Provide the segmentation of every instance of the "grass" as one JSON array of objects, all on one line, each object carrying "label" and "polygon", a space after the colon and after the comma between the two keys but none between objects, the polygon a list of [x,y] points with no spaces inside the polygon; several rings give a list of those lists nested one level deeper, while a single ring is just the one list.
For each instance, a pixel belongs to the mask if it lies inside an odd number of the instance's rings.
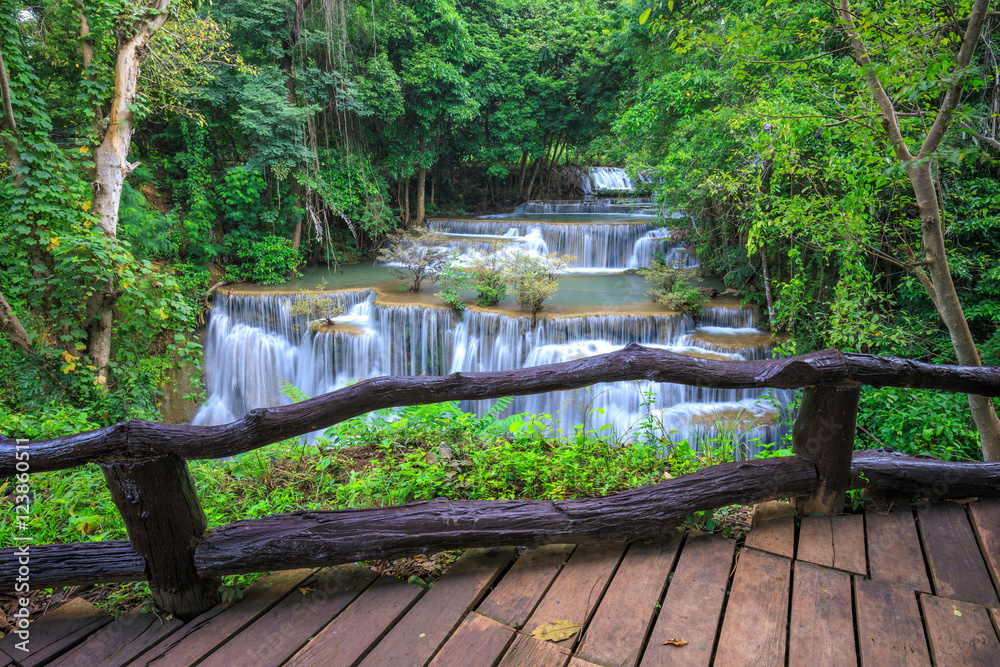
[{"label": "grass", "polygon": [[[567,436],[552,432],[537,416],[521,415],[500,419],[491,413],[481,417],[462,412],[455,402],[380,412],[339,425],[311,443],[298,439],[279,443],[224,461],[190,461],[189,467],[210,526],[294,511],[374,507],[438,498],[454,500],[564,499],[597,496],[652,484],[723,461],[733,448],[701,442],[701,453],[682,443],[664,455],[664,441],[637,433],[631,439],[578,429]],[[96,464],[68,470],[34,475],[29,479],[33,504],[29,529],[34,545],[127,539],[124,525]],[[145,582],[96,589],[91,600],[114,612],[152,600]],[[725,518],[733,509],[725,508],[693,517],[692,526],[729,531]],[[434,577],[434,568],[410,562],[375,566],[405,576],[411,571],[425,579]],[[223,596],[238,595],[257,575],[244,575],[223,579]],[[0,515],[0,542],[13,544],[13,512]],[[12,480],[0,483],[0,496],[13,496]]]}]

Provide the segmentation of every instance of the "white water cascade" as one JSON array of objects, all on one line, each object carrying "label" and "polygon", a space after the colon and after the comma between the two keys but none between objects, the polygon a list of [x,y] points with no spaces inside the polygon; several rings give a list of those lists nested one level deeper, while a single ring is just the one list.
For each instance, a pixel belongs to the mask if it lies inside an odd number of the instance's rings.
[{"label": "white water cascade", "polygon": [[[754,311],[730,308],[705,308],[697,325],[689,316],[677,314],[607,314],[572,317],[541,317],[533,328],[530,316],[470,309],[461,321],[451,310],[431,306],[380,304],[374,291],[365,289],[332,294],[346,312],[333,320],[343,327],[330,332],[310,332],[306,317],[289,313],[300,294],[236,294],[218,300],[212,312],[206,344],[205,365],[209,400],[195,417],[195,424],[220,424],[235,420],[253,408],[291,403],[287,386],[313,397],[365,378],[388,375],[441,375],[449,372],[506,370],[560,362],[613,351],[633,342],[698,356],[734,360],[767,356],[771,344],[759,342],[764,333],[752,330],[754,343],[738,347],[743,331],[732,329],[735,342],[729,349],[701,342],[700,331],[716,335],[720,324],[752,320]],[[644,421],[664,439],[698,441],[719,428],[719,422],[739,422],[749,426],[742,437],[747,441],[774,442],[781,431],[776,418],[788,401],[787,392],[771,391],[773,399],[760,401],[763,392],[756,390],[721,390],[642,382],[619,382],[573,391],[518,397],[507,410],[549,415],[554,426],[568,433],[579,423],[592,430],[608,425],[625,437]],[[491,406],[492,400],[465,406],[481,412]]]}]

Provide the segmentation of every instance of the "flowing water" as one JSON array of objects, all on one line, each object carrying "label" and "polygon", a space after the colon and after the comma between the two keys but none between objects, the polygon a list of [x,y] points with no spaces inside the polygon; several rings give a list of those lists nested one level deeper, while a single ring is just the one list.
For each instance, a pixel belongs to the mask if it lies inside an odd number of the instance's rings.
[{"label": "flowing water", "polygon": [[[498,371],[555,363],[613,351],[633,342],[700,357],[725,360],[769,358],[773,345],[768,334],[754,328],[756,312],[736,305],[703,308],[697,317],[665,311],[648,300],[642,277],[622,273],[623,269],[648,265],[657,250],[685,265],[697,265],[694,256],[671,242],[667,233],[647,217],[607,214],[606,220],[564,221],[578,213],[548,213],[545,220],[490,219],[433,221],[433,225],[458,251],[498,244],[531,253],[561,252],[577,256],[571,274],[560,280],[560,288],[535,323],[509,299],[491,309],[468,307],[463,318],[432,296],[433,286],[420,295],[401,294],[383,266],[361,265],[320,279],[315,275],[281,287],[281,292],[241,292],[218,296],[210,318],[205,355],[205,373],[209,400],[193,420],[199,425],[231,422],[253,408],[286,404],[297,391],[313,397],[365,378],[388,375],[439,375],[460,371]],[[608,426],[627,439],[641,430],[672,441],[687,439],[694,444],[723,433],[747,443],[749,451],[778,440],[789,394],[778,390],[722,390],[643,382],[605,383],[581,390],[517,397],[506,411],[537,413],[567,434],[580,425],[590,430]],[[333,326],[311,332],[308,317],[292,306],[318,286],[330,290],[325,296],[343,309]],[[482,412],[494,401],[480,401],[463,407]]]}]

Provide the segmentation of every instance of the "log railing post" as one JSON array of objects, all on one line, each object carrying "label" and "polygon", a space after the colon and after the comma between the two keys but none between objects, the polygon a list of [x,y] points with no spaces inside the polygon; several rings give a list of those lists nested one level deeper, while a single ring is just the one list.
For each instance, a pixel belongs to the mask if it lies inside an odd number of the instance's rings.
[{"label": "log railing post", "polygon": [[804,390],[798,417],[793,428],[793,452],[812,461],[817,466],[819,482],[816,492],[811,496],[800,497],[797,504],[800,514],[835,514],[843,511],[846,495],[851,479],[851,467],[860,387],[846,387],[816,386]]},{"label": "log railing post", "polygon": [[194,565],[194,550],[207,528],[207,519],[198,499],[193,480],[185,462],[172,454],[163,457],[127,462],[101,464],[102,469],[113,499],[123,518],[132,548],[145,558],[148,581],[156,604],[164,611],[187,621],[219,603],[219,580],[199,576]]}]

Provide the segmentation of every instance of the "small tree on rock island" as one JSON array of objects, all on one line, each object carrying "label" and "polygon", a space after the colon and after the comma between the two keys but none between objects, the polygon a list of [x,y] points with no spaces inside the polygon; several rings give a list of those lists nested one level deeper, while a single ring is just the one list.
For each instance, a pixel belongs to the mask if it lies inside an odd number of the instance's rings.
[{"label": "small tree on rock island", "polygon": [[402,232],[390,236],[387,247],[378,252],[377,260],[390,265],[390,272],[395,276],[408,281],[407,290],[416,293],[426,279],[433,282],[449,260],[449,250],[443,237],[425,228],[419,228],[408,233]]},{"label": "small tree on rock island", "polygon": [[542,257],[517,253],[510,258],[508,268],[508,282],[519,304],[531,312],[533,327],[537,322],[537,314],[542,308],[544,303],[557,289],[559,276],[569,265],[574,256],[552,254]]}]

